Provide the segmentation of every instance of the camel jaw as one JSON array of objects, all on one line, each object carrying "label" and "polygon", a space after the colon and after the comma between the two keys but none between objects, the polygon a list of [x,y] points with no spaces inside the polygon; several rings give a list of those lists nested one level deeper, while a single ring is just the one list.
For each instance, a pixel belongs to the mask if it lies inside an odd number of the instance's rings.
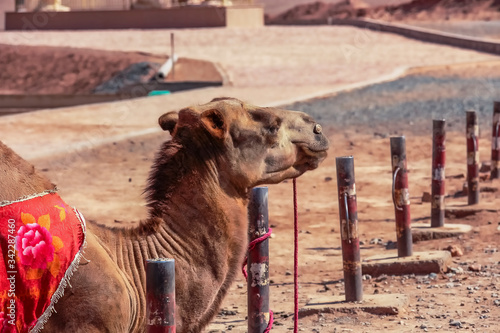
[{"label": "camel jaw", "polygon": [[300,144],[294,144],[295,150],[295,154],[288,159],[288,163],[282,164],[280,168],[273,168],[265,171],[265,177],[260,181],[259,181],[257,185],[270,184],[274,184],[279,183],[287,179],[297,178],[306,172],[318,168],[321,163],[327,156],[327,152],[328,148],[320,150],[312,150],[305,142]]},{"label": "camel jaw", "polygon": [[327,140],[323,140],[322,144],[319,146],[312,146],[307,143],[299,142],[293,142],[297,148],[297,159],[294,166],[299,169],[303,169],[305,168],[304,172],[308,170],[313,170],[317,168],[320,164],[327,156],[327,152],[329,148],[329,144]]}]

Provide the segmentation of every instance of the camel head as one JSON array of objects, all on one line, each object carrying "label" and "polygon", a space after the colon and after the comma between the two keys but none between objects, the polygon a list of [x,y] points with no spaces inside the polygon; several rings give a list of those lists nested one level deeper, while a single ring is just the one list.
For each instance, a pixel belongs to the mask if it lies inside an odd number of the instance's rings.
[{"label": "camel head", "polygon": [[273,108],[253,106],[233,98],[217,98],[206,104],[190,107],[177,112],[167,112],[159,118],[160,126],[171,133],[173,141],[188,149],[192,155],[196,155],[200,159],[215,161],[219,181],[222,187],[231,186],[238,190],[246,191],[257,185],[278,183],[286,179],[298,177],[306,171],[315,169],[326,157],[329,144],[319,125],[308,115],[304,113]]}]

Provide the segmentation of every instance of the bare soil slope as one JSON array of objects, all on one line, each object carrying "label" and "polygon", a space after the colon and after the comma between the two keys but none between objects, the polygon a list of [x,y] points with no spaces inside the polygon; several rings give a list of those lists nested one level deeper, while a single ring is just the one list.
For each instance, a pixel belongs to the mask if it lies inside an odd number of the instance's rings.
[{"label": "bare soil slope", "polygon": [[[272,16],[282,13],[296,6],[306,4],[311,2],[311,0],[256,0],[256,3],[264,5],[265,14]],[[362,0],[363,4],[370,7],[377,7],[383,5],[394,5],[404,3],[410,0]],[[323,0],[323,2],[328,3],[337,3],[344,2],[341,0]],[[358,4],[359,0],[355,0]]]},{"label": "bare soil slope", "polygon": [[[90,94],[94,88],[110,79],[133,64],[143,62],[157,63],[158,67],[169,58],[140,52],[130,52],[110,51],[80,48],[63,47],[12,45],[0,44],[0,94]],[[220,75],[211,62],[199,60],[180,58],[176,64],[175,81],[190,80],[201,80],[208,81],[221,79]],[[171,75],[167,80],[172,81]]]},{"label": "bare soil slope", "polygon": [[109,79],[133,63],[145,61],[154,61],[161,62],[161,58],[145,54],[113,51],[107,51],[61,47],[24,46],[0,45],[0,93],[75,94],[81,94],[90,93],[95,86]]}]

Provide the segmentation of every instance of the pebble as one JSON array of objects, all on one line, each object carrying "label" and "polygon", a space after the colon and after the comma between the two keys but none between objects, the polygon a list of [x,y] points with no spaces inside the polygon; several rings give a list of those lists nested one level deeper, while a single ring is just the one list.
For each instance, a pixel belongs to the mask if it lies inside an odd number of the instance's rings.
[{"label": "pebble", "polygon": [[462,323],[460,321],[456,320],[450,319],[449,324],[451,326],[462,327]]},{"label": "pebble", "polygon": [[480,272],[482,267],[480,264],[473,264],[468,267],[468,270],[474,272]]},{"label": "pebble", "polygon": [[228,310],[222,309],[224,310],[220,310],[219,315],[224,316],[232,316],[237,315],[237,312],[236,311]]},{"label": "pebble", "polygon": [[392,249],[397,249],[397,242],[394,242],[390,240],[385,244],[385,247],[387,250]]},{"label": "pebble", "polygon": [[464,270],[460,267],[452,267],[451,266],[450,271],[453,273],[458,275],[459,274],[463,274],[464,272]]},{"label": "pebble", "polygon": [[423,192],[422,199],[423,204],[425,202],[431,202],[432,200],[432,198],[431,193],[427,192]]},{"label": "pebble", "polygon": [[443,250],[449,251],[451,253],[452,257],[459,257],[463,255],[463,252],[461,248],[456,245],[451,245],[447,247]]},{"label": "pebble", "polygon": [[491,162],[487,161],[483,161],[481,164],[481,168],[480,166],[479,172],[483,172],[482,173],[486,172],[490,172],[491,170]]}]

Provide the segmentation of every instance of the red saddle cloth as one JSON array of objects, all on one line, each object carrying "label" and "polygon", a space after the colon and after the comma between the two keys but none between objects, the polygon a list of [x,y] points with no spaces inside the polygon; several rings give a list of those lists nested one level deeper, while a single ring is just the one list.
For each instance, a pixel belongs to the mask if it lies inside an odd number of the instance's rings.
[{"label": "red saddle cloth", "polygon": [[0,258],[0,333],[23,332],[39,332],[52,313],[54,305],[64,293],[64,289],[78,266],[85,243],[85,234],[86,230],[84,218],[77,210],[65,204],[56,192],[45,192],[38,195],[12,202],[6,202],[0,203],[0,245],[2,254]]}]

